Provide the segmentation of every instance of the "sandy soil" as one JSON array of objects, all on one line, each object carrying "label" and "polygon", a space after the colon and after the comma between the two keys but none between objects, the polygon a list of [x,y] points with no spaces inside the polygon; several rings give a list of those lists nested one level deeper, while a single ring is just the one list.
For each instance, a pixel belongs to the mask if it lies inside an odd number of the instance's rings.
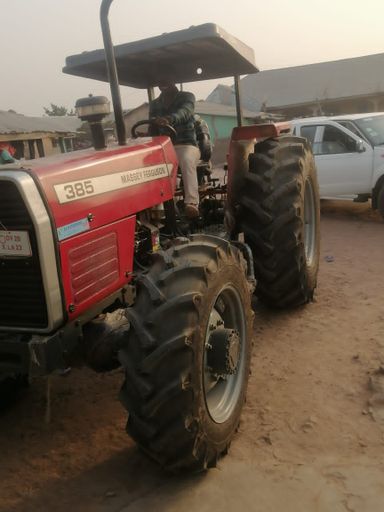
[{"label": "sandy soil", "polygon": [[303,512],[382,512],[384,508],[384,370],[379,367],[384,363],[384,294],[383,289],[384,223],[366,206],[327,201],[323,204],[321,268],[316,302],[302,309],[276,314],[258,307],[255,322],[255,345],[252,374],[240,432],[233,443],[230,454],[206,475],[187,478],[169,478],[140,453],[124,432],[125,415],[115,398],[122,378],[120,372],[110,375],[96,375],[88,371],[74,371],[66,377],[55,376],[51,380],[52,396],[52,420],[49,426],[44,423],[46,380],[35,381],[26,396],[0,418],[0,511],[69,511],[74,512],[192,511],[233,510]]}]

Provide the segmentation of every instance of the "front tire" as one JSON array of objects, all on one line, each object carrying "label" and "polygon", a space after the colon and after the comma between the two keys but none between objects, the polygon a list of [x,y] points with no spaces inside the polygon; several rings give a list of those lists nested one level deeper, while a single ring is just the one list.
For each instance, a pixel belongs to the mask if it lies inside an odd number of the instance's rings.
[{"label": "front tire", "polygon": [[383,220],[384,218],[384,184],[383,184],[380,189],[377,196],[377,208]]},{"label": "front tire", "polygon": [[199,235],[182,240],[179,245],[161,253],[157,262],[139,281],[136,305],[126,311],[132,330],[127,347],[118,355],[126,373],[126,378],[121,391],[121,399],[129,413],[127,430],[144,451],[168,470],[175,471],[185,470],[200,471],[215,465],[219,457],[226,452],[238,426],[245,397],[249,371],[252,333],[251,292],[246,276],[246,263],[239,250],[219,238]]},{"label": "front tire", "polygon": [[291,136],[267,139],[256,144],[254,153],[249,155],[249,171],[246,175],[241,199],[240,230],[244,232],[245,240],[251,248],[254,260],[255,276],[257,280],[256,295],[260,300],[269,306],[279,308],[297,306],[311,301],[317,284],[320,244],[320,204],[316,172],[313,155],[305,139]]}]

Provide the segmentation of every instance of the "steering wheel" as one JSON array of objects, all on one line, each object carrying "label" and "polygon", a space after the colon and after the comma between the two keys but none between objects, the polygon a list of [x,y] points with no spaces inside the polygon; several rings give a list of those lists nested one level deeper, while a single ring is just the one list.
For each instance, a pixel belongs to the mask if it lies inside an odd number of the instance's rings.
[{"label": "steering wheel", "polygon": [[137,122],[132,126],[131,130],[131,134],[133,138],[137,138],[140,136],[137,132],[137,128],[144,125],[148,125],[152,130],[155,135],[163,135],[162,130],[167,131],[164,135],[168,135],[173,141],[176,138],[177,134],[176,130],[172,126],[168,124],[162,125],[157,125],[153,120],[149,119],[147,120],[142,120]]}]

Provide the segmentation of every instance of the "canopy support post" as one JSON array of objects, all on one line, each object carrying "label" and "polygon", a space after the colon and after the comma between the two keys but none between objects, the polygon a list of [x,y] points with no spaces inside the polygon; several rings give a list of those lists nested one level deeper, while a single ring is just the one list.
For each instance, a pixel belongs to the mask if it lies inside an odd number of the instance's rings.
[{"label": "canopy support post", "polygon": [[123,114],[119,85],[116,63],[108,18],[109,9],[113,0],[103,0],[100,9],[100,19],[104,45],[106,61],[113,105],[116,126],[117,136],[119,145],[126,145],[126,132]]},{"label": "canopy support post", "polygon": [[238,127],[243,125],[243,119],[241,102],[240,87],[240,79],[239,75],[235,75],[234,80],[235,93],[236,105],[237,123]]}]

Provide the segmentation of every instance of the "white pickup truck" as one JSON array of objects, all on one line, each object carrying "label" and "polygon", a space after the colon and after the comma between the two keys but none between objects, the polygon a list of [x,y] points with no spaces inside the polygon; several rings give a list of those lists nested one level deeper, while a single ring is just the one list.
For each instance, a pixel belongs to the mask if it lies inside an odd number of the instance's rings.
[{"label": "white pickup truck", "polygon": [[384,112],[367,114],[355,114],[331,117],[304,118],[292,121],[293,134],[307,138],[311,143],[317,167],[321,198],[346,199],[352,199],[357,202],[372,200],[372,208],[377,209],[384,219]]}]

